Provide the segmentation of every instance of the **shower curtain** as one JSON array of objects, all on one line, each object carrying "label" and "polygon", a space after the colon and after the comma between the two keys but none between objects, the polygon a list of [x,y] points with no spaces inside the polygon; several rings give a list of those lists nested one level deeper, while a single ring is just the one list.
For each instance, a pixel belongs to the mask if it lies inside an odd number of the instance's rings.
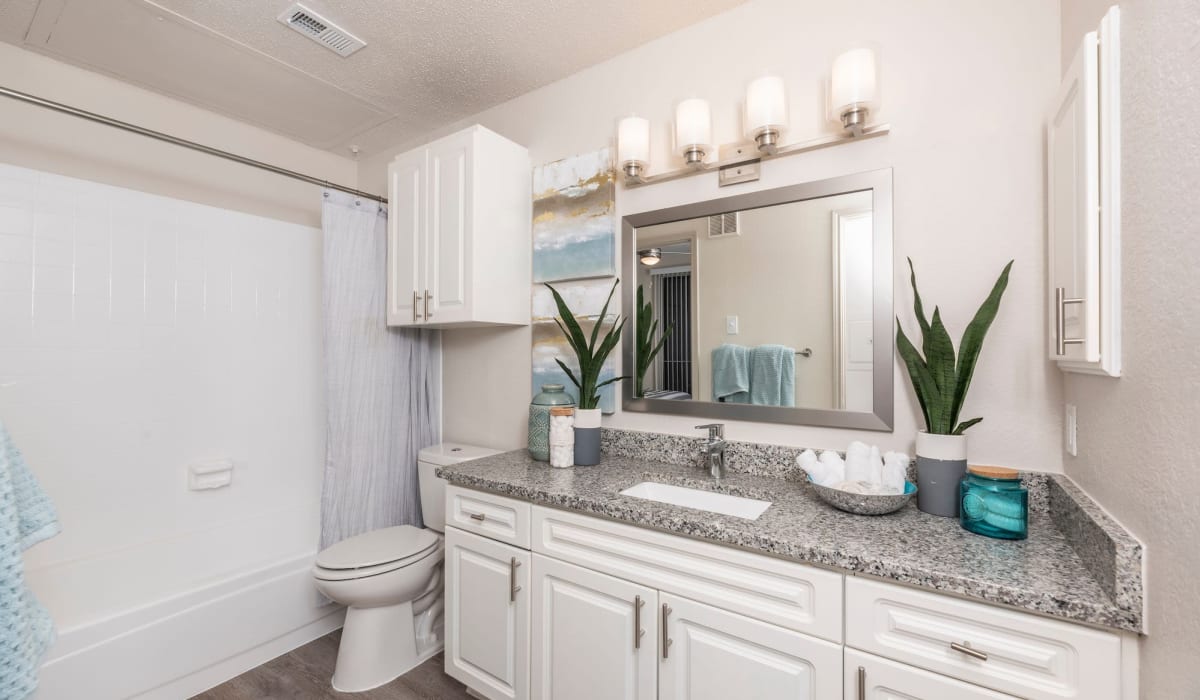
[{"label": "shower curtain", "polygon": [[321,548],[351,536],[379,528],[403,524],[421,525],[417,467],[417,451],[440,440],[440,332],[420,329],[393,329],[386,326],[386,206],[335,191],[325,191],[322,213],[323,247],[324,361],[326,376],[327,444],[321,507]]}]

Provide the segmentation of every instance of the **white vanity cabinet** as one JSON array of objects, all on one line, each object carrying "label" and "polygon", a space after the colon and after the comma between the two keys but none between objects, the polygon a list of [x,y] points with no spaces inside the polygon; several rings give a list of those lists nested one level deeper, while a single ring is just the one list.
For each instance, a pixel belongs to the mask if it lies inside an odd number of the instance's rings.
[{"label": "white vanity cabinet", "polygon": [[529,615],[531,554],[527,551],[447,526],[445,537],[445,671],[489,700],[523,700],[528,697],[530,619]]},{"label": "white vanity cabinet", "polygon": [[452,486],[447,489],[446,568],[446,672],[488,699],[582,700],[902,700],[1130,700],[1137,697],[1136,637],[859,576],[851,575],[605,519],[541,506],[498,495]]},{"label": "white vanity cabinet", "polygon": [[1120,116],[1119,8],[1113,7],[1103,19],[1098,31],[1086,34],[1066,74],[1050,110],[1047,128],[1048,238],[1048,286],[1049,355],[1063,370],[1119,377],[1121,344],[1120,283]]},{"label": "white vanity cabinet", "polygon": [[527,325],[530,320],[529,299],[531,243],[531,170],[527,149],[477,125],[397,156],[388,168],[389,209],[387,271],[387,323],[392,326],[461,327],[492,325]]}]

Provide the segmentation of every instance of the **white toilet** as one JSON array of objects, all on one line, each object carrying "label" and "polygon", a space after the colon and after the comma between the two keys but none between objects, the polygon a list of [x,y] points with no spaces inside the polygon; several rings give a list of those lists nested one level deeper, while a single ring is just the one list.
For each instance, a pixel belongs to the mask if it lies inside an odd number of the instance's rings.
[{"label": "white toilet", "polygon": [[420,450],[417,468],[425,529],[405,525],[376,530],[343,540],[318,553],[313,571],[316,585],[321,594],[348,607],[332,682],[334,689],[343,692],[365,691],[391,681],[440,651],[443,645],[442,623],[443,601],[442,565],[444,550],[442,531],[445,525],[445,481],[434,474],[437,467],[495,454],[496,450],[446,443]]}]

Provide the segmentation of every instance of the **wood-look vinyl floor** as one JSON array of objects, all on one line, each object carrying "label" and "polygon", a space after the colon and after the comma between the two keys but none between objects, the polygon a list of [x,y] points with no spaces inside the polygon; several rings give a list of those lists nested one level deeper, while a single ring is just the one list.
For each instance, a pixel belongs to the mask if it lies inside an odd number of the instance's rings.
[{"label": "wood-look vinyl floor", "polygon": [[332,689],[330,682],[333,672],[340,636],[340,629],[311,642],[194,697],[193,700],[466,700],[470,699],[464,685],[444,674],[442,654],[438,654],[390,683],[363,693],[340,693]]}]

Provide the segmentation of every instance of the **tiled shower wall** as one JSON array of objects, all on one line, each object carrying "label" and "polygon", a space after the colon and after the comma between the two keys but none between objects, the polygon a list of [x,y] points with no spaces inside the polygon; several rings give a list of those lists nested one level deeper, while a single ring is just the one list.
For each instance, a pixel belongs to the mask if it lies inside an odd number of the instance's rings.
[{"label": "tiled shower wall", "polygon": [[[320,233],[317,229],[0,164],[0,417],[59,508],[64,532],[27,553],[31,582],[62,626],[68,628],[315,549],[324,434],[320,354]],[[188,491],[185,478],[189,461],[230,456],[235,464],[232,487],[205,492]]]}]

